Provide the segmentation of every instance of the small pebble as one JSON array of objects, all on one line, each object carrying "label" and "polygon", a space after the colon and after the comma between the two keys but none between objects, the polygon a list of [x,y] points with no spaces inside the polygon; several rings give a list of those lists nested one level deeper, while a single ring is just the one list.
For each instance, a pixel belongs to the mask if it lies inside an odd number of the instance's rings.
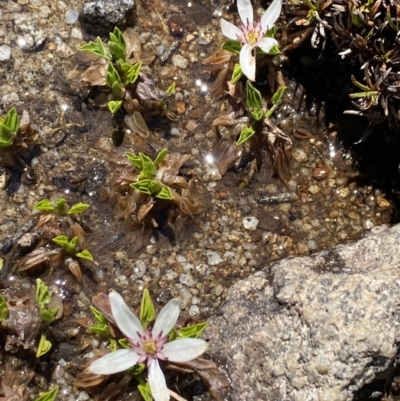
[{"label": "small pebble", "polygon": [[308,193],[309,191],[310,193],[315,195],[316,194],[320,191],[320,190],[319,186],[315,185],[311,185],[308,189]]},{"label": "small pebble", "polygon": [[321,163],[317,163],[317,165],[315,169],[313,171],[313,175],[312,173],[313,178],[319,181],[324,179],[327,178],[328,174],[329,174],[329,170],[327,166]]},{"label": "small pebble", "polygon": [[73,24],[77,21],[79,16],[79,12],[75,10],[68,10],[65,15],[65,22],[68,24]]},{"label": "small pebble", "polygon": [[299,148],[295,148],[292,153],[293,158],[299,163],[303,163],[303,162],[307,161],[308,155],[307,157],[307,153],[303,150]]},{"label": "small pebble", "polygon": [[10,59],[11,53],[11,49],[10,47],[6,45],[2,45],[1,47],[0,45],[0,61],[4,61]]},{"label": "small pebble", "polygon": [[223,260],[216,251],[207,250],[206,254],[207,256],[209,266],[210,265],[217,265],[223,261]]},{"label": "small pebble", "polygon": [[182,69],[186,69],[188,65],[189,61],[187,59],[180,55],[176,54],[177,55],[173,55],[172,60],[173,65],[177,67]]},{"label": "small pebble", "polygon": [[258,226],[259,220],[258,218],[251,216],[247,216],[249,217],[244,217],[242,221],[245,229],[251,231],[256,230],[257,226]]},{"label": "small pebble", "polygon": [[175,37],[181,37],[183,34],[184,28],[184,21],[181,17],[177,15],[172,15],[167,22],[167,25],[169,29],[170,34]]}]

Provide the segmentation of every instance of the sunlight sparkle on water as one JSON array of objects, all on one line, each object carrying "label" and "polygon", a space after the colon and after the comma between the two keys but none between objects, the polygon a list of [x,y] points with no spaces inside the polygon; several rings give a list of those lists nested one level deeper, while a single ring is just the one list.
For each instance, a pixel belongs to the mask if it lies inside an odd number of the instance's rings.
[{"label": "sunlight sparkle on water", "polygon": [[17,41],[18,46],[22,48],[24,48],[26,45],[26,39],[22,37],[19,37]]},{"label": "sunlight sparkle on water", "polygon": [[212,154],[207,154],[205,157],[205,161],[208,163],[214,163],[214,158]]}]

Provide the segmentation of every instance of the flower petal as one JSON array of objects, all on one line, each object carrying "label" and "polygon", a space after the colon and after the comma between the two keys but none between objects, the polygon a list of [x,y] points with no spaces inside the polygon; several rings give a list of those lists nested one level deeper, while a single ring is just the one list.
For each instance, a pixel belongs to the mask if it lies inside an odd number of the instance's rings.
[{"label": "flower petal", "polygon": [[261,48],[264,52],[268,53],[274,45],[278,44],[278,43],[275,39],[266,37],[264,37],[257,42],[257,46]]},{"label": "flower petal", "polygon": [[139,355],[129,349],[122,349],[110,353],[94,361],[88,368],[89,371],[94,374],[100,374],[107,375],[116,373],[124,371],[132,367],[136,364],[139,359]]},{"label": "flower petal", "polygon": [[238,40],[238,37],[242,36],[242,31],[237,27],[231,23],[222,18],[221,17],[220,24],[221,30],[223,35],[230,39],[234,40]]},{"label": "flower petal", "polygon": [[281,12],[282,4],[282,0],[274,0],[267,10],[265,12],[261,18],[261,22],[262,32],[264,33],[274,25],[274,24],[278,18]]},{"label": "flower petal", "polygon": [[255,76],[256,64],[255,57],[252,53],[253,47],[247,44],[243,45],[239,56],[240,62],[240,66],[244,75],[246,75],[249,80],[254,81],[255,81]]},{"label": "flower petal", "polygon": [[251,27],[253,27],[253,8],[250,0],[237,0],[237,6],[239,15],[244,26],[246,27],[250,24]]},{"label": "flower petal", "polygon": [[183,339],[179,339],[165,344],[163,348],[162,353],[167,357],[169,361],[176,362],[187,362],[192,360],[203,354],[206,350],[208,346],[208,343],[201,339],[185,338]]},{"label": "flower petal", "polygon": [[152,396],[155,401],[169,401],[170,397],[168,389],[166,383],[164,375],[160,367],[157,359],[153,359],[153,360],[148,370],[148,380]]},{"label": "flower petal", "polygon": [[115,291],[112,291],[109,295],[110,304],[113,317],[118,327],[122,332],[126,336],[134,341],[138,341],[139,339],[137,333],[144,334],[144,330],[141,323],[131,310],[127,305],[121,295]]},{"label": "flower petal", "polygon": [[157,337],[159,333],[163,332],[162,337],[166,336],[172,329],[175,325],[179,317],[180,311],[180,301],[177,299],[172,299],[164,306],[157,317],[154,325],[152,331],[153,338]]}]

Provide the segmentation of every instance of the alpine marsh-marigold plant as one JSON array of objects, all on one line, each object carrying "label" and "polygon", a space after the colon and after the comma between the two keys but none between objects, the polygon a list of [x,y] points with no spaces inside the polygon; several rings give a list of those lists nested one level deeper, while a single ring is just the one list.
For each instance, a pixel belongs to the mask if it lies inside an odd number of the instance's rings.
[{"label": "alpine marsh-marigold plant", "polygon": [[140,363],[146,363],[148,370],[148,384],[151,391],[151,395],[155,401],[168,401],[170,397],[165,378],[160,366],[159,361],[167,360],[173,362],[188,362],[202,355],[206,350],[208,345],[206,341],[196,338],[179,338],[169,342],[170,333],[174,328],[180,313],[180,302],[177,298],[169,301],[160,312],[151,330],[147,326],[147,319],[139,320],[127,305],[120,294],[114,291],[109,294],[109,298],[112,316],[119,329],[126,337],[128,348],[120,349],[105,355],[91,363],[88,369],[92,374],[107,375],[125,371]]},{"label": "alpine marsh-marigold plant", "polygon": [[242,45],[239,56],[240,66],[243,73],[250,81],[255,81],[256,66],[255,53],[257,47],[268,54],[274,46],[277,45],[277,41],[273,38],[266,36],[267,32],[273,27],[280,14],[282,6],[282,0],[274,0],[270,6],[256,23],[254,23],[253,8],[250,0],[237,0],[237,6],[239,15],[241,19],[241,23],[239,27],[236,26],[222,18],[220,24],[223,35],[232,40],[238,40]]}]

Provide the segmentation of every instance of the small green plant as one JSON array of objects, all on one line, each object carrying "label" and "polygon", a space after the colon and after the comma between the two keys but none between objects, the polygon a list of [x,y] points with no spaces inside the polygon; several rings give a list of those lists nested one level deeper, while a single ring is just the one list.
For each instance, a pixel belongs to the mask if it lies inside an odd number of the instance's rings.
[{"label": "small green plant", "polygon": [[87,210],[91,206],[80,202],[76,204],[71,207],[68,206],[64,198],[58,198],[53,204],[49,199],[44,199],[35,204],[34,208],[32,209],[36,211],[49,212],[62,216],[77,214],[81,213]]},{"label": "small green plant", "polygon": [[47,392],[43,393],[37,398],[33,401],[55,401],[59,388],[60,387],[56,386],[55,387]]},{"label": "small green plant", "polygon": [[[198,338],[208,323],[203,323],[175,330],[174,328],[180,312],[179,300],[173,298],[165,305],[156,319],[156,311],[148,290],[145,289],[142,297],[140,309],[139,318],[134,315],[121,296],[116,292],[110,292],[109,297],[111,312],[115,323],[126,337],[118,340],[111,337],[109,339],[112,352],[92,362],[88,368],[90,373],[107,375],[128,370],[138,383],[138,389],[144,400],[149,401],[160,401],[170,398],[163,374],[157,360],[166,358],[173,362],[188,362],[203,354],[207,347],[207,342]],[[91,332],[105,334],[106,319],[97,309],[92,308],[100,333],[97,328]],[[144,377],[146,366],[148,370],[147,382]],[[147,365],[143,363],[147,361]]]},{"label": "small green plant", "polygon": [[90,308],[94,317],[96,321],[97,322],[93,325],[89,326],[88,329],[89,333],[99,334],[100,335],[104,337],[109,337],[110,333],[108,324],[107,320],[103,314],[97,309],[93,306],[90,306]]},{"label": "small green plant", "polygon": [[173,198],[169,187],[163,184],[155,178],[160,163],[164,160],[168,153],[167,149],[163,148],[158,154],[154,161],[149,157],[142,153],[136,154],[127,151],[125,154],[129,161],[140,171],[137,182],[130,184],[131,187],[139,191],[156,197],[161,199],[172,200]]},{"label": "small green plant", "polygon": [[12,145],[15,137],[19,129],[20,125],[20,121],[15,108],[10,109],[4,118],[0,118],[0,147],[8,147]]},{"label": "small green plant", "polygon": [[103,44],[101,38],[97,37],[95,42],[90,42],[82,46],[80,50],[91,53],[103,58],[109,62],[106,72],[106,84],[111,89],[113,96],[112,100],[108,101],[108,107],[111,113],[115,114],[119,109],[122,106],[126,88],[130,84],[135,83],[139,76],[142,64],[140,61],[132,65],[126,58],[127,47],[122,33],[118,27],[115,27],[114,31],[110,35],[110,39],[107,46]]},{"label": "small green plant", "polygon": [[63,235],[59,235],[59,236],[53,238],[52,241],[61,246],[66,253],[72,256],[75,256],[82,259],[90,261],[94,261],[94,259],[91,253],[86,249],[79,251],[77,250],[79,243],[78,237],[76,236],[69,240],[67,236]]},{"label": "small green plant", "polygon": [[41,279],[36,279],[36,302],[40,309],[40,314],[41,318],[45,323],[49,324],[53,322],[57,315],[59,311],[60,307],[55,308],[50,310],[47,306],[51,300],[51,296],[49,292],[48,288],[45,284]]},{"label": "small green plant", "polygon": [[[261,93],[248,81],[246,83],[246,106],[250,113],[251,117],[255,122],[270,118],[271,116],[282,101],[287,88],[285,86],[281,86],[273,95],[271,98],[272,107],[266,111],[262,101]],[[256,130],[253,125],[247,126],[243,126],[240,133],[239,137],[236,143],[237,146],[241,145],[250,139],[256,132]]]}]

